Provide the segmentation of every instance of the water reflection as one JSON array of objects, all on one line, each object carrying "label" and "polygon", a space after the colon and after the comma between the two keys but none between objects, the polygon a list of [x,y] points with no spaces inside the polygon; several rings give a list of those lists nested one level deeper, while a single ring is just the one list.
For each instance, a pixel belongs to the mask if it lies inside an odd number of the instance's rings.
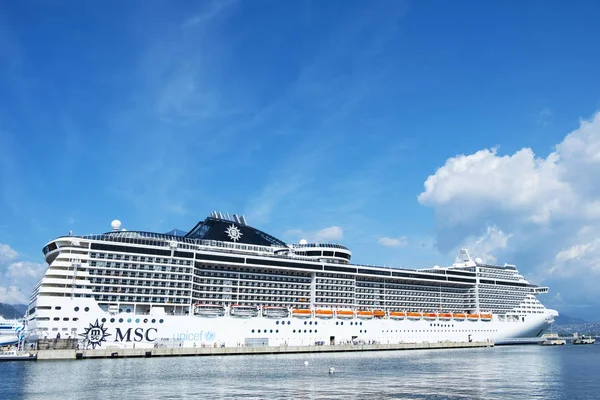
[{"label": "water reflection", "polygon": [[[241,398],[248,399],[261,398],[278,399],[301,398],[316,399],[395,398],[418,399],[517,399],[537,397],[546,399],[595,398],[600,385],[595,378],[600,368],[597,364],[600,346],[568,346],[553,348],[537,346],[513,346],[487,349],[441,350],[302,355],[121,359],[26,363],[0,365],[3,381],[8,374],[18,378],[0,389],[0,398],[60,399],[77,397],[110,399],[135,398]],[[329,367],[334,367],[336,371],[333,375],[328,374]]]}]

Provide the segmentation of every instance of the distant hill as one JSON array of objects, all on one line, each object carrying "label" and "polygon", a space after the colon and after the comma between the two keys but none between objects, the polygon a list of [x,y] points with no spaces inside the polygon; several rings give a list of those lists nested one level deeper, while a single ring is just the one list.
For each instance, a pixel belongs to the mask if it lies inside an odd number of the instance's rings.
[{"label": "distant hill", "polygon": [[584,324],[589,322],[579,318],[575,318],[562,314],[555,318],[555,324],[558,325],[565,325]]},{"label": "distant hill", "polygon": [[[6,319],[11,319],[20,318],[24,316],[27,306],[19,304],[16,309],[13,305],[2,303],[0,303],[0,315]],[[22,308],[25,307],[25,309]]]},{"label": "distant hill", "polygon": [[25,304],[11,304],[12,307],[20,313],[20,315],[25,315],[27,311],[28,306]]}]

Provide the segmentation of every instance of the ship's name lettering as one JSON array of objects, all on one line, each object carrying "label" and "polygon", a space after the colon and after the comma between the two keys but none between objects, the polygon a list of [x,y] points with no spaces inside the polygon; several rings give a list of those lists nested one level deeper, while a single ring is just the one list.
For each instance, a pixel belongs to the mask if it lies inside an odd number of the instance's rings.
[{"label": "ship's name lettering", "polygon": [[182,341],[203,341],[201,340],[211,341],[215,339],[216,335],[215,331],[204,331],[202,330],[198,332],[191,332],[177,333],[173,334],[173,340]]},{"label": "ship's name lettering", "polygon": [[137,329],[130,328],[123,330],[120,328],[116,328],[115,342],[139,342],[143,341],[152,342],[156,340],[157,336],[157,328],[149,328],[145,330],[142,328],[135,328]]}]

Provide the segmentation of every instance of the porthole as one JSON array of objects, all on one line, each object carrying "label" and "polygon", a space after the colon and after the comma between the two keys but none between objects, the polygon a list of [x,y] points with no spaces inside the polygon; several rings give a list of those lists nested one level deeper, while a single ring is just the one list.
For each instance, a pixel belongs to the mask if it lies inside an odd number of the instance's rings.
[{"label": "porthole", "polygon": [[103,323],[107,322],[106,321],[106,318],[102,318],[101,321]]},{"label": "porthole", "polygon": [[362,322],[360,322],[360,325],[362,325]]},{"label": "porthole", "polygon": [[56,311],[57,310],[61,310],[62,307],[60,306],[55,306]]},{"label": "porthole", "polygon": [[89,307],[85,307],[84,310],[86,312],[90,311],[89,310]]},{"label": "porthole", "polygon": [[287,324],[290,325],[291,323],[291,321],[288,321]]},{"label": "porthole", "polygon": [[312,333],[312,329],[308,332],[311,333]]},{"label": "porthole", "polygon": [[296,333],[296,330],[294,328],[293,333]]},{"label": "porthole", "polygon": [[270,333],[273,333],[273,330],[271,328]]},{"label": "porthole", "polygon": [[304,333],[307,333],[307,330],[305,328]]},{"label": "porthole", "polygon": [[336,321],[336,325],[340,324],[339,323],[339,321]]},{"label": "porthole", "polygon": [[156,319],[152,319],[151,321],[152,323],[156,323]]},{"label": "porthole", "polygon": [[119,321],[119,323],[123,323],[123,318],[120,318]]},{"label": "porthole", "polygon": [[131,323],[132,321],[131,317],[130,319],[129,317],[127,320],[128,323]]},{"label": "porthole", "polygon": [[343,325],[344,324],[343,320],[340,324],[341,325]]},{"label": "porthole", "polygon": [[276,333],[279,333],[279,330],[277,328]]},{"label": "porthole", "polygon": [[255,333],[255,330],[253,328],[251,332],[254,333]]},{"label": "porthole", "polygon": [[304,321],[304,325],[307,325],[307,321]]},{"label": "porthole", "polygon": [[310,320],[309,325],[312,325],[314,323],[311,321]]},{"label": "porthole", "polygon": [[79,310],[79,307],[75,307],[74,310],[76,312],[80,311]]},{"label": "porthole", "polygon": [[316,321],[315,320],[314,325],[317,325],[318,321]]},{"label": "porthole", "polygon": [[276,321],[276,325],[279,325],[279,321]]},{"label": "porthole", "polygon": [[316,328],[314,332],[317,333],[317,332]]},{"label": "porthole", "polygon": [[162,324],[164,321],[163,319],[160,319],[159,322],[160,323]]},{"label": "porthole", "polygon": [[138,317],[135,321],[136,323],[140,323],[140,319]]},{"label": "porthole", "polygon": [[350,322],[350,325],[353,325],[353,322]]},{"label": "porthole", "polygon": [[256,332],[261,333],[261,330],[260,329]]},{"label": "porthole", "polygon": [[144,323],[148,323],[148,319],[144,319],[143,321]]},{"label": "porthole", "polygon": [[113,319],[112,317],[110,320],[111,323],[114,323],[115,321],[114,317]]}]

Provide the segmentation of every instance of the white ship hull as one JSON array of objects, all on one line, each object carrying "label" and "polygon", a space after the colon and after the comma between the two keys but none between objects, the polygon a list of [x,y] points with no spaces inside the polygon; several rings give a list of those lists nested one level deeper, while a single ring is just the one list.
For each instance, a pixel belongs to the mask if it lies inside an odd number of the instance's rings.
[{"label": "white ship hull", "polygon": [[[183,315],[144,315],[129,313],[111,314],[100,309],[92,300],[57,300],[51,302],[53,310],[60,306],[61,312],[52,311],[54,318],[64,319],[56,315],[74,315],[74,308],[79,307],[77,324],[59,322],[47,325],[50,329],[41,334],[37,332],[34,322],[30,327],[29,341],[46,338],[55,339],[60,332],[60,338],[80,338],[82,348],[131,348],[215,346],[234,347],[238,346],[331,345],[356,342],[365,343],[373,342],[387,344],[401,343],[490,341],[497,344],[510,343],[517,339],[537,341],[540,335],[550,326],[551,314],[528,315],[525,319],[501,321],[495,315],[491,321],[451,320],[420,320],[376,318],[370,320],[338,318],[327,319],[319,318],[268,318],[264,317],[240,318],[229,316],[212,317]],[[90,311],[82,311],[86,305]]]}]

